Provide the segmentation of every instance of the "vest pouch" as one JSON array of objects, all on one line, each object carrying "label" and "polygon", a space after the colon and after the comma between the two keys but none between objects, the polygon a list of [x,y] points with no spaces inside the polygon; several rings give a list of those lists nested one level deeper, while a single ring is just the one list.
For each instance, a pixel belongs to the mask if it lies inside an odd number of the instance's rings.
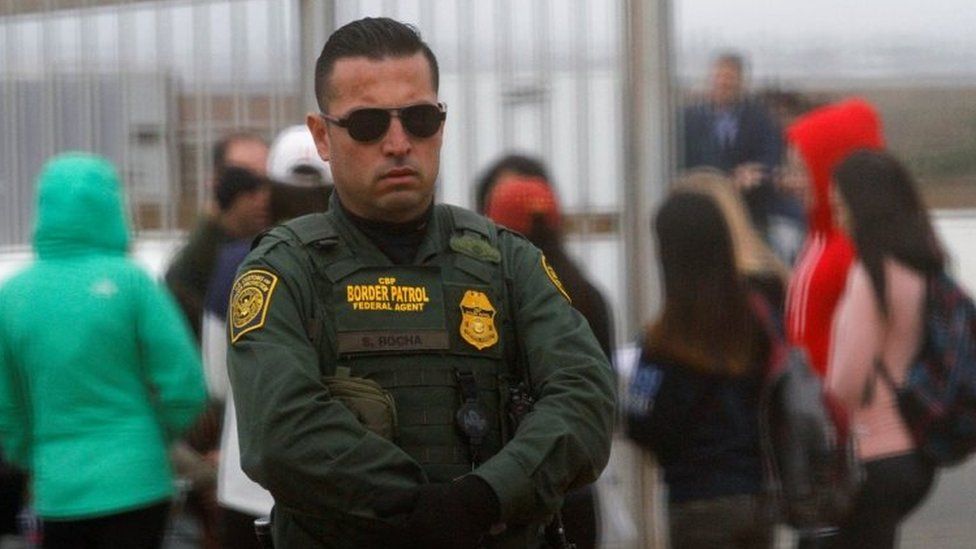
[{"label": "vest pouch", "polygon": [[367,429],[388,440],[393,441],[397,438],[397,415],[395,402],[391,393],[382,388],[377,382],[370,379],[350,376],[347,368],[338,368],[336,376],[323,377],[323,381],[333,398],[338,400],[355,415],[358,421]]}]

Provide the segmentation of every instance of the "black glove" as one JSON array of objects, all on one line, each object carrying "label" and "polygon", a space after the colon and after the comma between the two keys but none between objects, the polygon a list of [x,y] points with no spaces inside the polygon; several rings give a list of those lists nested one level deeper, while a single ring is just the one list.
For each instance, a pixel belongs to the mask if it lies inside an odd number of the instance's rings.
[{"label": "black glove", "polygon": [[475,475],[467,475],[449,484],[429,484],[411,490],[385,494],[375,499],[374,508],[379,516],[386,517],[403,513],[409,513],[399,529],[399,541],[405,547],[425,547],[469,549],[479,547],[484,536],[500,514],[497,496],[487,483]]}]

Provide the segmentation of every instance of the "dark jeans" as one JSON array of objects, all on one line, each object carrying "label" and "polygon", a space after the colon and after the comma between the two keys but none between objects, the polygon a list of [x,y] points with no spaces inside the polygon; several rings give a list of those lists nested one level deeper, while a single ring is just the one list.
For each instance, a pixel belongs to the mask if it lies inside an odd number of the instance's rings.
[{"label": "dark jeans", "polygon": [[831,549],[861,548],[866,549],[886,549],[896,547],[898,526],[923,500],[933,485],[934,467],[917,453],[904,455],[865,462],[866,477],[864,485],[854,505],[854,509],[830,544]]},{"label": "dark jeans", "polygon": [[9,464],[0,457],[0,536],[7,534],[16,534],[18,531],[17,516],[21,510],[24,500],[27,476],[24,472]]},{"label": "dark jeans", "polygon": [[130,511],[95,518],[78,520],[43,520],[43,548],[48,549],[147,549],[157,548],[161,546],[170,508],[169,500]]},{"label": "dark jeans", "polygon": [[257,537],[254,526],[254,520],[258,517],[247,514],[225,507],[220,507],[218,530],[222,547],[236,549],[263,549]]},{"label": "dark jeans", "polygon": [[673,549],[718,549],[723,548],[766,549],[772,546],[773,536],[773,525],[769,510],[763,497],[756,495],[737,495],[673,504],[669,505],[670,545]]}]

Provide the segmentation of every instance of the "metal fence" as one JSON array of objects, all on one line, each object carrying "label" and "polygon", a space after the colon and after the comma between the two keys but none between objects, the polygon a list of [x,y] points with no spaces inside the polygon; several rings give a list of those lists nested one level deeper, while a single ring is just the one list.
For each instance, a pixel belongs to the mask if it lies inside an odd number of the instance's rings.
[{"label": "metal fence", "polygon": [[472,206],[475,178],[494,158],[513,150],[541,157],[549,166],[573,230],[568,244],[598,270],[592,272],[612,303],[622,305],[625,284],[620,215],[624,204],[624,2],[573,0],[516,1],[432,0],[397,1],[201,0],[138,1],[64,0],[33,3],[35,9],[0,8],[0,244],[27,242],[33,210],[33,182],[44,160],[57,152],[73,149],[96,151],[109,157],[121,168],[135,230],[186,228],[208,200],[211,144],[228,131],[247,129],[271,139],[278,130],[301,121],[308,103],[307,78],[321,43],[303,46],[302,36],[311,7],[327,13],[322,33],[361,16],[390,16],[417,26],[438,56],[442,74],[440,95],[449,107],[438,190],[440,201]]},{"label": "metal fence", "polygon": [[33,213],[33,185],[44,159],[64,150],[87,150],[106,155],[118,165],[126,185],[126,194],[136,230],[184,227],[207,200],[211,145],[227,130],[248,129],[270,138],[278,129],[295,121],[299,112],[297,2],[276,0],[230,0],[131,2],[3,2],[0,13],[0,244],[26,242]]}]

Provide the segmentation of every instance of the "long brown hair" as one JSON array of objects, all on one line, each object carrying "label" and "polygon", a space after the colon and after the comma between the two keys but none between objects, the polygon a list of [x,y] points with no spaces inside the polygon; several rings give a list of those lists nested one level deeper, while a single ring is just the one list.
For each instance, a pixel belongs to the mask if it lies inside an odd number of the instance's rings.
[{"label": "long brown hair", "polygon": [[750,309],[746,289],[737,269],[730,230],[720,208],[711,196],[698,192],[676,191],[667,198],[658,212],[654,223],[664,284],[664,306],[660,317],[646,328],[645,351],[652,355],[670,358],[703,373],[731,375],[742,375],[751,369],[760,350],[760,329]]},{"label": "long brown hair", "polygon": [[699,192],[712,198],[721,211],[730,231],[737,272],[744,276],[766,277],[778,279],[785,287],[790,274],[789,268],[780,260],[763,240],[753,224],[742,199],[733,187],[733,182],[719,170],[712,168],[697,168],[686,172],[672,187],[676,191]]}]

